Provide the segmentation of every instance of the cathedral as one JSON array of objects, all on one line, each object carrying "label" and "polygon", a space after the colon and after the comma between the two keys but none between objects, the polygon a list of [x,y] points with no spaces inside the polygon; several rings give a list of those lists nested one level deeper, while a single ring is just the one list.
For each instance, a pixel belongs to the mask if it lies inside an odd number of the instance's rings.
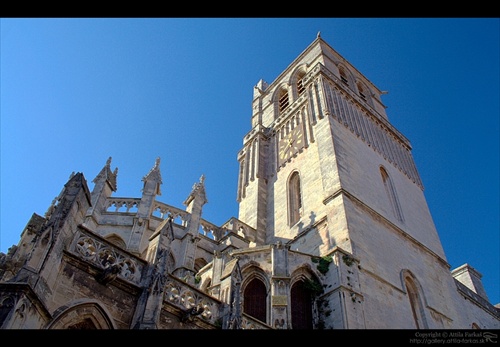
[{"label": "cathedral", "polygon": [[82,172],[73,172],[43,216],[34,212],[21,233],[19,243],[0,255],[0,329],[260,329],[264,330],[293,329],[500,329],[500,306],[490,303],[481,281],[481,273],[467,264],[454,269],[450,268],[425,198],[423,185],[413,158],[410,141],[391,124],[382,101],[382,92],[318,35],[309,46],[270,84],[260,79],[254,88],[249,129],[236,156],[239,166],[237,188],[238,216],[231,217],[222,225],[216,225],[201,217],[207,200],[203,175],[192,187],[181,208],[165,204],[159,200],[162,182],[160,157],[152,158],[152,167],[143,177],[142,195],[137,197],[116,197],[118,173],[110,157],[90,183]]}]

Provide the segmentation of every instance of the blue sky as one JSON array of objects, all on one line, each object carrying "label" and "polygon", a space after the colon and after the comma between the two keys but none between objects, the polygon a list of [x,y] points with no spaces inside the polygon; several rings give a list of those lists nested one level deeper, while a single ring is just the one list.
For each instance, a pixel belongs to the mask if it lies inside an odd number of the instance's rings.
[{"label": "blue sky", "polygon": [[54,198],[58,195],[72,172],[83,172],[91,189],[93,180],[111,156],[111,169],[118,167],[118,189],[113,196],[140,197],[143,179],[160,156],[163,183],[160,201],[181,208],[193,185],[204,174],[208,202],[203,209],[203,218],[219,226],[238,213],[236,195],[238,168],[237,153],[242,147],[243,136],[251,129],[251,104],[254,86],[261,79],[271,82],[314,40],[318,31],[328,43],[379,88],[389,92],[383,99],[391,123],[411,141],[414,158],[425,188],[424,192],[451,269],[467,263],[483,274],[483,283],[492,304],[500,303],[499,152],[499,70],[499,18],[129,18],[1,18],[1,175],[0,251],[6,252],[19,238],[32,213],[43,215]]}]

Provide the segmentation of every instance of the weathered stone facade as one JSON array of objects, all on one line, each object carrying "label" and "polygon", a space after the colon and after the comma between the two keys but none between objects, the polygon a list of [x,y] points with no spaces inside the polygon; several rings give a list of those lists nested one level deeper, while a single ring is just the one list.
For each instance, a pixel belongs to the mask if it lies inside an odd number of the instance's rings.
[{"label": "weathered stone facade", "polygon": [[19,244],[0,256],[0,328],[5,329],[441,329],[500,329],[500,310],[489,302],[477,271],[466,264],[451,272],[423,193],[423,186],[411,154],[411,144],[389,121],[381,97],[383,93],[318,36],[271,85],[261,80],[254,89],[252,128],[243,140],[243,147],[237,155],[240,166],[238,186],[239,215],[218,227],[200,217],[206,202],[204,176],[195,184],[182,209],[157,201],[162,182],[159,157],[145,177],[142,196],[135,198],[114,197],[118,170],[111,171],[111,157],[96,177],[91,192],[83,173],[73,174],[43,217],[34,213],[21,235]]}]

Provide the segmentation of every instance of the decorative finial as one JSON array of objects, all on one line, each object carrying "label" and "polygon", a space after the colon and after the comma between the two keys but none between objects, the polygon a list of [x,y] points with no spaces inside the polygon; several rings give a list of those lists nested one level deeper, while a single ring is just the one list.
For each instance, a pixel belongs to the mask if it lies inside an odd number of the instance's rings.
[{"label": "decorative finial", "polygon": [[106,164],[107,165],[105,166],[110,167],[111,162],[112,158],[111,156],[107,159]]},{"label": "decorative finial", "polygon": [[158,168],[160,163],[160,157],[157,157],[155,161],[155,168]]},{"label": "decorative finial", "polygon": [[317,36],[317,38],[320,38],[321,37],[320,32],[321,31],[318,31]]}]

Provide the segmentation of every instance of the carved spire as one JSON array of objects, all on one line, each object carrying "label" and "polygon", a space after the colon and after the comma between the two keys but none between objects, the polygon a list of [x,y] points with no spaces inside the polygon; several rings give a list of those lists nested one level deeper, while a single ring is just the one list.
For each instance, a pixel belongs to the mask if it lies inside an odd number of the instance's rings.
[{"label": "carved spire", "polygon": [[162,181],[160,169],[160,157],[157,157],[154,166],[147,175],[143,177],[142,182],[143,180],[144,184],[143,193],[148,182],[152,182],[155,183],[154,190],[154,194],[159,195],[161,195],[160,185],[162,184]]},{"label": "carved spire", "polygon": [[113,192],[117,190],[117,178],[118,168],[115,168],[114,172],[112,172],[110,166],[112,157],[109,157],[107,160],[105,165],[94,179],[92,182],[96,184],[101,181],[103,182],[106,181],[110,186]]},{"label": "carved spire", "polygon": [[194,184],[192,188],[192,190],[190,194],[184,203],[186,205],[188,205],[192,200],[196,198],[200,199],[200,202],[202,205],[208,202],[206,196],[204,181],[205,181],[205,176],[202,174],[199,180],[199,182]]}]

